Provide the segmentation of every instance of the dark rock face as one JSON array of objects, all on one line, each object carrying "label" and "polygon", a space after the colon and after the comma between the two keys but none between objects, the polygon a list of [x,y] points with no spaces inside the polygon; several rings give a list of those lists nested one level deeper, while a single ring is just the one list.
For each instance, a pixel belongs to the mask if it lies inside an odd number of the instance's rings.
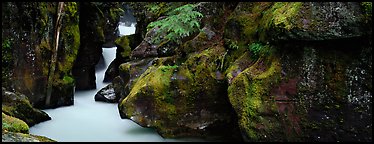
[{"label": "dark rock face", "polygon": [[[113,80],[115,95],[121,95],[119,106],[121,118],[128,118],[145,127],[154,127],[164,137],[222,135],[233,138],[231,134],[241,137],[246,141],[372,141],[372,121],[371,93],[372,87],[371,20],[366,18],[371,15],[371,4],[332,2],[321,3],[307,2],[274,3],[270,2],[242,3],[198,3],[197,9],[205,16],[201,21],[202,28],[200,33],[184,40],[180,46],[175,45],[173,53],[162,55],[158,45],[154,46],[149,41],[157,28],[144,33],[144,40],[131,52],[132,60],[119,66],[120,76]],[[156,60],[137,76],[130,76],[134,60],[139,61],[149,58]],[[131,85],[127,86],[132,78],[134,80]],[[228,115],[234,111],[235,115]],[[226,126],[226,131],[222,130]]]},{"label": "dark rock face", "polygon": [[153,57],[157,57],[158,55],[158,47],[157,45],[153,45],[151,41],[152,37],[156,36],[155,33],[158,29],[154,29],[150,31],[146,34],[146,35],[144,39],[131,53],[130,58],[133,59],[137,59]]},{"label": "dark rock face", "polygon": [[62,26],[60,32],[60,42],[58,47],[56,69],[53,75],[52,96],[50,105],[45,105],[46,90],[49,73],[52,54],[52,49],[54,49],[54,35],[56,28],[54,24],[56,19],[57,3],[36,3],[8,2],[2,4],[2,15],[3,19],[2,24],[2,41],[6,43],[1,51],[5,52],[3,58],[6,61],[3,73],[5,77],[2,84],[10,90],[20,92],[29,97],[30,103],[34,106],[40,108],[47,108],[73,104],[74,82],[71,73],[72,65],[76,57],[79,45],[79,32],[78,21],[79,15],[77,3],[64,2],[65,14],[62,18]]},{"label": "dark rock face", "polygon": [[[372,96],[371,91],[371,76],[365,72],[371,71],[371,62],[372,56],[365,53],[371,53],[371,40],[363,37],[371,37],[371,28],[367,28],[368,32],[363,31],[364,27],[360,27],[363,23],[359,3],[255,3],[251,5],[240,4],[229,21],[224,35],[232,41],[237,41],[239,49],[235,51],[240,52],[241,43],[251,43],[260,41],[271,42],[263,47],[271,46],[274,51],[261,56],[254,63],[240,57],[230,66],[227,76],[229,81],[228,96],[238,116],[240,128],[246,141],[372,141],[371,130],[372,109],[369,103]],[[313,21],[316,25],[303,27],[299,25],[301,21]],[[264,15],[260,17],[257,10],[264,11]],[[251,36],[247,39],[242,39],[241,35]],[[252,9],[252,12],[243,11],[239,9]],[[326,20],[319,19],[323,16],[330,18]],[[299,14],[308,11],[314,14]],[[330,10],[337,9],[338,13]],[[236,34],[229,34],[232,30]],[[353,117],[360,120],[356,122]],[[270,31],[260,31],[266,29]],[[250,51],[252,55],[255,51]],[[313,11],[318,9],[322,11]],[[353,17],[344,17],[348,15]]]},{"label": "dark rock face", "polygon": [[122,12],[120,8],[120,4],[116,2],[103,3],[95,2],[82,2],[80,5],[80,23],[81,43],[78,54],[77,59],[74,65],[73,74],[76,80],[76,90],[82,90],[95,89],[96,87],[95,66],[99,61],[102,55],[102,48],[104,43],[113,43],[116,38],[117,38],[118,24],[120,16],[119,16]]},{"label": "dark rock face", "polygon": [[19,93],[15,93],[8,91],[3,87],[2,90],[2,111],[6,114],[20,119],[27,123],[27,125],[31,127],[32,126],[36,124],[44,121],[51,120],[51,118],[44,112],[40,110],[33,108],[30,103],[28,99],[25,95]]},{"label": "dark rock face", "polygon": [[95,101],[101,101],[111,103],[118,103],[119,97],[116,96],[113,88],[112,84],[110,84],[108,85],[100,90],[100,92],[99,90],[95,96]]},{"label": "dark rock face", "polygon": [[139,46],[140,40],[134,39],[136,38],[138,34],[133,34],[131,35],[125,36],[119,37],[121,38],[116,39],[115,44],[117,48],[116,51],[116,58],[112,61],[108,67],[108,68],[105,73],[104,82],[111,82],[115,77],[119,75],[119,66],[123,63],[130,61],[130,56],[132,49],[133,51],[138,44]]},{"label": "dark rock face", "polygon": [[[272,39],[276,40],[278,39],[285,40],[289,39],[302,40],[323,40],[334,39],[349,38],[361,36],[364,34],[365,29],[363,29],[364,19],[360,5],[360,3],[352,2],[326,2],[322,3],[314,2],[309,2],[305,3],[286,3],[282,4],[278,3],[274,4],[264,15],[264,19],[269,22],[267,18],[271,18],[273,20],[268,24],[269,28],[268,34],[273,35]],[[284,12],[285,8],[288,8],[287,12]]]}]

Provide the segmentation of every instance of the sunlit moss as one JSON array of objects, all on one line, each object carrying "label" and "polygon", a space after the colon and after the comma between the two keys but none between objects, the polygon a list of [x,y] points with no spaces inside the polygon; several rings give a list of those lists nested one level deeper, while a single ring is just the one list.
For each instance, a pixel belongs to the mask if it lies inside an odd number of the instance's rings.
[{"label": "sunlit moss", "polygon": [[[266,97],[270,97],[270,91],[280,80],[280,64],[278,59],[269,57],[264,59],[260,59],[254,64],[249,67],[242,72],[236,77],[228,88],[228,93],[229,99],[239,117],[239,125],[243,131],[244,130],[247,135],[246,137],[252,140],[256,141],[260,139],[264,133],[270,132],[276,128],[272,123],[265,123],[269,119],[264,119],[260,114],[266,109],[274,109],[274,107],[269,107],[269,104],[265,104],[264,101]],[[261,132],[257,131],[258,124],[264,125],[265,131]],[[270,61],[269,65],[261,65],[262,61]],[[263,71],[257,69],[260,67],[267,67],[267,69]]]},{"label": "sunlit moss", "polygon": [[130,41],[128,37],[129,36],[123,36],[119,38],[118,37],[115,41],[115,44],[119,46],[119,47],[123,49],[123,52],[120,53],[123,58],[128,57],[130,56],[131,52]]},{"label": "sunlit moss", "polygon": [[2,112],[2,130],[6,130],[9,131],[14,132],[29,133],[29,126],[23,121],[17,118],[10,116],[7,115]]}]

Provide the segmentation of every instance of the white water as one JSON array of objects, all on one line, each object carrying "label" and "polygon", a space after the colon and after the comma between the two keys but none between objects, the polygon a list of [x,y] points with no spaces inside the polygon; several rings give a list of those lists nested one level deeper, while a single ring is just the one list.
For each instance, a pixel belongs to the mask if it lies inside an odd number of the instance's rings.
[{"label": "white water", "polygon": [[[74,98],[74,106],[69,106],[61,107],[54,109],[49,109],[43,110],[53,119],[48,121],[40,123],[30,128],[30,134],[45,136],[60,142],[139,142],[156,142],[179,141],[203,141],[205,140],[195,138],[173,139],[163,139],[155,130],[148,128],[144,128],[127,119],[121,119],[118,111],[117,104],[100,102],[97,102],[93,99],[97,91],[98,91],[109,83],[103,83],[104,74],[106,69],[110,63],[115,57],[116,47],[112,48],[103,48],[103,52],[104,60],[98,63],[101,64],[105,64],[96,68],[96,79],[97,89],[84,91],[76,91]],[[130,25],[133,27],[127,27],[120,25],[119,27],[121,35],[128,35],[135,32],[135,25]]]}]

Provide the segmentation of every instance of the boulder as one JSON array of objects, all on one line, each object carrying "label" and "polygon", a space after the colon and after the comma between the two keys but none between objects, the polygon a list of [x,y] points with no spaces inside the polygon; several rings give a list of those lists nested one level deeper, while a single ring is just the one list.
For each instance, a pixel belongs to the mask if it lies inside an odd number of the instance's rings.
[{"label": "boulder", "polygon": [[112,84],[110,84],[106,86],[97,92],[94,98],[96,102],[97,101],[100,101],[112,103],[118,103],[118,101],[120,97],[117,97],[115,94]]},{"label": "boulder", "polygon": [[238,136],[235,117],[232,112],[232,109],[226,97],[226,85],[224,80],[219,71],[220,66],[216,63],[224,52],[224,48],[217,46],[206,50],[201,53],[190,55],[188,59],[180,66],[171,64],[167,65],[152,65],[140,76],[131,89],[127,97],[120,101],[119,106],[120,114],[122,118],[128,118],[142,126],[155,128],[163,137],[176,137],[187,136],[204,137],[208,138],[217,137],[237,140]]},{"label": "boulder", "polygon": [[36,124],[44,121],[51,120],[47,113],[38,109],[34,108],[33,108],[28,99],[25,95],[19,93],[15,93],[8,91],[3,88],[2,91],[2,112],[10,116],[18,118],[22,120],[27,123],[30,127]]}]

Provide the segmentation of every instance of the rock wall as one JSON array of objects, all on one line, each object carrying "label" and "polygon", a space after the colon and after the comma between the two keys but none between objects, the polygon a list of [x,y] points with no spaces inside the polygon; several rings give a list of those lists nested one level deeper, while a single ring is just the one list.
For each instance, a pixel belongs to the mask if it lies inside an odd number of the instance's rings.
[{"label": "rock wall", "polygon": [[120,7],[121,7],[120,3],[116,2],[103,3],[101,2],[82,2],[80,8],[80,14],[81,16],[79,25],[80,27],[81,39],[81,43],[76,61],[74,64],[73,73],[74,77],[76,80],[76,90],[82,90],[95,89],[96,87],[95,66],[99,61],[102,56],[102,48],[105,43],[114,43],[114,41],[118,35],[118,24],[120,16],[123,11]]},{"label": "rock wall", "polygon": [[49,70],[52,53],[54,47],[55,21],[57,9],[57,3],[35,3],[7,2],[2,5],[2,15],[3,19],[2,24],[3,28],[2,39],[3,44],[2,50],[5,54],[2,59],[5,64],[3,72],[3,85],[8,89],[14,91],[18,91],[28,96],[32,105],[39,108],[47,108],[73,104],[74,82],[71,72],[72,66],[77,55],[80,42],[80,38],[78,23],[79,16],[77,3],[64,3],[64,10],[65,14],[62,18],[63,25],[61,29],[60,42],[58,49],[58,58],[56,66],[56,70],[53,76],[52,96],[50,105],[45,105],[46,90],[48,77],[50,75]]},{"label": "rock wall", "polygon": [[[204,15],[200,22],[200,31],[184,39],[181,45],[170,43],[167,47],[175,51],[168,54],[159,53],[163,45],[152,45],[151,39],[157,36],[157,28],[145,32],[143,41],[131,52],[130,61],[119,66],[119,77],[114,78],[113,87],[115,94],[120,96],[119,109],[122,118],[128,118],[145,127],[153,127],[164,137],[219,135],[236,140],[259,141],[371,141],[372,119],[371,93],[372,89],[372,81],[371,8],[371,2],[289,2],[209,3],[196,3],[198,11]],[[209,130],[219,131],[224,127],[233,129],[220,133],[215,133]],[[142,67],[136,63],[147,61]],[[215,118],[216,113],[222,117]],[[138,13],[135,7],[133,13]],[[229,123],[236,120],[236,124]],[[221,126],[215,127],[218,122]]]}]

